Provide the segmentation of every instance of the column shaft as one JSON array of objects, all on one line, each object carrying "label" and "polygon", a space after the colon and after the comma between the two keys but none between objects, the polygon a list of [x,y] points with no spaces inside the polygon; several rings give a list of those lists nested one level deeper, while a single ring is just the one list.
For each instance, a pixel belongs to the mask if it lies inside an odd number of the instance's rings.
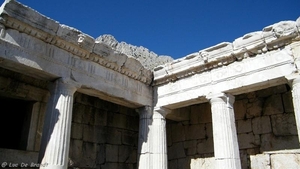
[{"label": "column shaft", "polygon": [[226,95],[222,93],[220,94],[212,95],[209,97],[211,105],[212,115],[213,129],[214,151],[217,168],[228,169],[240,169],[241,167],[238,142],[235,123],[234,112],[233,107],[234,97],[230,95]]},{"label": "column shaft", "polygon": [[300,78],[296,79],[294,79],[292,85],[292,92],[293,102],[295,118],[296,121],[298,134],[299,142],[300,144]]},{"label": "column shaft", "polygon": [[55,82],[51,88],[51,94],[50,99],[48,103],[47,108],[43,130],[41,148],[40,147],[39,162],[44,166],[39,168],[56,169],[67,169],[68,165],[69,146],[70,142],[71,125],[72,115],[73,99],[73,95],[77,88],[74,85],[64,82],[60,79]]},{"label": "column shaft", "polygon": [[153,111],[150,107],[144,107],[146,108],[139,109],[140,117],[139,139],[138,156],[138,169],[167,169],[167,151],[166,130],[166,119],[165,121],[166,109],[157,109]]}]

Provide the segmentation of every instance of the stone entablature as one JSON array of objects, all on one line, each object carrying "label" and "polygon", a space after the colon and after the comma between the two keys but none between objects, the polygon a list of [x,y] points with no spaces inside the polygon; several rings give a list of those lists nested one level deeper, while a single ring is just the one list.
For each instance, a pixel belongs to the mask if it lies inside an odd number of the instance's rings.
[{"label": "stone entablature", "polygon": [[54,81],[59,78],[69,79],[80,84],[79,92],[101,98],[125,106],[133,108],[137,108],[143,105],[152,105],[152,89],[150,85],[153,79],[153,75],[152,71],[145,68],[136,58],[129,56],[117,51],[109,46],[74,28],[61,24],[14,0],[6,0],[2,5],[0,9],[0,61],[3,68],[18,72],[26,72],[27,75],[43,80],[50,81]]},{"label": "stone entablature", "polygon": [[15,29],[21,33],[25,33],[29,35],[45,42],[46,43],[54,45],[83,59],[86,59],[123,74],[131,78],[142,82],[148,85],[152,82],[152,72],[144,68],[141,63],[136,60],[136,59],[116,51],[111,48],[111,47],[76,29],[62,24],[47,17],[28,7],[23,5],[16,1],[12,0],[6,0],[0,9],[1,15],[0,23],[1,35],[2,39],[5,35],[5,29],[10,28]]},{"label": "stone entablature", "polygon": [[154,69],[154,85],[161,85],[169,82],[173,82],[186,77],[220,67],[251,57],[255,57],[262,54],[272,51],[277,50],[290,44],[296,41],[300,41],[300,18],[295,21],[282,21],[278,23],[265,27],[262,31],[253,32],[247,34],[242,37],[238,38],[232,43],[228,42],[224,42],[188,55],[184,58],[178,59],[164,65],[159,66]]}]

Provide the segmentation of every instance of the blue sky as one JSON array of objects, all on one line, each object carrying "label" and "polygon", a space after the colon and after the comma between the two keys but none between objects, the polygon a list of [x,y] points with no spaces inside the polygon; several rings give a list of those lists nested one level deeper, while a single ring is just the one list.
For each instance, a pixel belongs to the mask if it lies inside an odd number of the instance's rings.
[{"label": "blue sky", "polygon": [[33,0],[20,0],[18,1],[61,23],[76,28],[85,33],[90,35],[95,38],[104,34],[112,34],[119,42],[124,41],[133,45],[139,46],[143,46],[160,55],[169,55],[176,59],[222,42],[231,42],[235,39],[249,32],[258,31],[267,26],[283,20],[296,20],[300,15],[300,0],[205,0],[107,0],[53,0],[49,1]]}]

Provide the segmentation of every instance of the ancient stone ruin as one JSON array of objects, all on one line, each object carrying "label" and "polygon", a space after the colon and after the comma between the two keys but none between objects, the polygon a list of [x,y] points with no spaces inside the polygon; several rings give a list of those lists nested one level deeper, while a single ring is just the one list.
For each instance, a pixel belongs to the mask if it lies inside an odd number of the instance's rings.
[{"label": "ancient stone ruin", "polygon": [[299,73],[300,61],[300,17],[294,21],[282,21],[266,27],[260,31],[247,34],[231,42],[224,42],[175,60],[167,56],[160,56],[143,47],[137,47],[123,42],[119,42],[110,35],[104,35],[96,39],[74,28],[61,24],[14,0],[5,0],[0,9],[0,99],[2,107],[1,120],[0,159],[1,167],[57,169],[212,169],[300,169],[300,151],[299,146],[300,134],[300,78]]}]

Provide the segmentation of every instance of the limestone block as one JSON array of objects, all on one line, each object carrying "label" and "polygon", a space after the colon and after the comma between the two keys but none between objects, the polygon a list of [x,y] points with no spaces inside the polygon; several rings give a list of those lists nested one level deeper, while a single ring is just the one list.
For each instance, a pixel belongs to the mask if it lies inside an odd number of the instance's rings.
[{"label": "limestone block", "polygon": [[106,126],[107,124],[107,111],[103,110],[99,110],[99,108],[97,112],[95,112],[95,119],[94,123],[95,125]]},{"label": "limestone block", "polygon": [[299,169],[300,167],[300,162],[299,164],[300,158],[300,154],[275,154],[271,155],[271,168],[274,169]]},{"label": "limestone block", "polygon": [[83,125],[79,123],[72,123],[71,130],[71,138],[77,139],[81,140],[83,137]]},{"label": "limestone block", "polygon": [[95,168],[96,166],[97,149],[97,144],[87,142],[83,142],[83,146],[82,163],[86,166],[84,167]]},{"label": "limestone block", "polygon": [[183,159],[178,159],[178,169],[184,169],[182,168],[186,169],[190,167],[190,160],[192,159],[188,158],[181,158]]},{"label": "limestone block", "polygon": [[71,139],[70,143],[70,147],[69,156],[72,161],[72,164],[76,166],[77,165],[79,165],[82,158],[82,154],[83,150],[82,148],[83,142],[82,140],[77,140]]},{"label": "limestone block", "polygon": [[127,116],[127,120],[126,129],[134,131],[138,131],[139,129],[139,117],[137,116]]},{"label": "limestone block", "polygon": [[103,165],[101,165],[101,169],[119,169],[119,163],[115,163],[107,162]]},{"label": "limestone block", "polygon": [[122,133],[122,144],[125,145],[129,145],[133,146],[137,145],[138,136],[138,132],[129,131],[125,130],[123,130]]},{"label": "limestone block", "polygon": [[173,169],[178,169],[178,165],[177,161],[179,160],[176,159],[174,160],[169,160],[168,163],[168,168]]},{"label": "limestone block", "polygon": [[170,147],[168,149],[168,159],[170,160],[182,158],[185,158],[186,156],[184,149],[184,145],[183,142],[177,142],[179,143],[175,143]]},{"label": "limestone block", "polygon": [[211,107],[209,103],[203,103],[201,104],[195,105],[191,107],[191,112],[190,116],[191,124],[206,123],[211,123],[212,121],[211,111]]},{"label": "limestone block", "polygon": [[122,146],[124,145],[120,146],[119,147],[118,156],[119,156],[118,158],[119,162],[123,163],[126,162],[127,162],[127,160],[131,154],[133,150],[133,147],[127,146]]},{"label": "limestone block", "polygon": [[287,92],[283,94],[282,93],[282,97],[284,108],[284,112],[288,113],[293,112],[294,112],[294,108],[292,100],[292,96],[291,92]]},{"label": "limestone block", "polygon": [[277,95],[273,95],[267,98],[264,104],[263,111],[263,115],[268,115],[279,114],[283,113],[284,109],[283,108],[281,95],[279,94],[275,94]]},{"label": "limestone block", "polygon": [[168,119],[167,122],[166,128],[167,140],[167,145],[170,146],[171,146],[173,141],[172,140],[172,125],[168,123]]},{"label": "limestone block", "polygon": [[266,151],[279,150],[288,149],[292,149],[299,148],[299,141],[297,136],[275,136],[272,134],[262,134],[261,137],[261,145],[260,150],[261,152]]},{"label": "limestone block", "polygon": [[124,130],[127,126],[127,116],[122,114],[114,113],[107,113],[107,125],[111,127],[124,128]]},{"label": "limestone block", "polygon": [[106,161],[109,162],[118,162],[119,158],[118,160],[119,156],[119,147],[118,145],[114,145],[106,144]]},{"label": "limestone block", "polygon": [[73,109],[72,122],[81,123],[82,123],[83,113],[84,115],[85,109],[85,105],[77,103],[76,103],[74,104],[73,105]]},{"label": "limestone block", "polygon": [[184,148],[187,156],[195,155],[197,151],[197,140],[194,140],[190,141],[185,141],[184,144]]},{"label": "limestone block", "polygon": [[251,169],[271,169],[270,162],[270,158],[268,154],[259,154],[255,155],[251,155],[250,158]]},{"label": "limestone block", "polygon": [[260,31],[256,31],[258,32],[252,32],[247,34],[242,37],[238,38],[234,40],[233,45],[234,53],[246,52],[249,51],[257,53],[257,52],[258,51],[253,49],[257,48],[261,49],[264,45],[264,39],[262,37],[262,32]]},{"label": "limestone block", "polygon": [[274,43],[286,38],[289,38],[297,36],[297,31],[296,22],[292,21],[282,21],[263,28],[263,37],[265,41],[268,45],[268,48],[273,49],[273,48],[277,48],[283,45],[285,44],[277,44],[270,46],[270,43]]},{"label": "limestone block", "polygon": [[210,138],[206,139],[203,139],[198,141],[197,146],[197,153],[200,154],[210,153],[214,152],[213,139],[214,138]]},{"label": "limestone block", "polygon": [[250,103],[247,104],[247,112],[246,117],[249,118],[257,117],[261,116],[263,108],[262,105],[263,107],[263,100],[261,99],[256,99],[254,102]]},{"label": "limestone block", "polygon": [[96,163],[99,164],[103,164],[105,162],[106,158],[106,145],[104,144],[98,144],[97,150],[97,154]]},{"label": "limestone block", "polygon": [[215,158],[213,157],[209,158],[203,158],[191,159],[190,168],[191,169],[215,169]]},{"label": "limestone block", "polygon": [[279,94],[287,92],[287,90],[286,85],[281,85],[273,87],[272,87],[265,89],[259,90],[255,92],[257,97],[268,97],[275,94]]},{"label": "limestone block", "polygon": [[248,160],[248,155],[246,150],[240,150],[240,154],[241,166],[242,169],[248,169],[249,168],[248,165],[249,167]]},{"label": "limestone block", "polygon": [[183,141],[186,139],[185,136],[186,138],[185,133],[186,135],[185,130],[185,126],[184,126],[180,123],[176,123],[178,124],[172,124],[172,139],[173,143]]},{"label": "limestone block", "polygon": [[258,138],[259,140],[259,136],[257,136],[252,133],[249,133],[245,134],[239,134],[238,137],[239,148],[242,149],[247,149],[251,148],[258,147],[259,143]]},{"label": "limestone block", "polygon": [[282,114],[272,115],[271,117],[273,132],[276,136],[294,135],[297,135],[297,127],[295,119],[295,115],[293,113],[290,113],[286,114]]},{"label": "limestone block", "polygon": [[249,120],[238,120],[237,123],[237,133],[245,133],[252,132],[252,123],[251,119],[247,119]]},{"label": "limestone block", "polygon": [[199,52],[200,57],[206,62],[208,62],[217,58],[219,58],[229,56],[232,54],[233,48],[231,43],[229,42],[224,42],[219,44],[218,44],[214,46],[201,50]]},{"label": "limestone block", "polygon": [[189,140],[202,139],[206,137],[205,126],[205,124],[199,124],[195,125],[191,125],[185,126],[185,134],[186,140]]},{"label": "limestone block", "polygon": [[110,138],[108,137],[107,136],[107,129],[105,127],[99,126],[83,125],[83,141],[85,141],[95,143],[105,143],[107,138],[108,139]]},{"label": "limestone block", "polygon": [[272,131],[271,125],[270,118],[269,116],[260,116],[262,117],[257,117],[252,119],[252,123],[253,133],[256,134],[261,134],[273,132]]},{"label": "limestone block", "polygon": [[66,25],[60,24],[57,32],[57,36],[58,36],[64,40],[82,48],[88,51],[88,52],[92,52],[93,47],[94,43],[94,38],[86,34],[85,34],[78,30],[74,28],[70,27]]},{"label": "limestone block", "polygon": [[206,131],[206,135],[207,137],[211,137],[212,139],[213,135],[212,123],[206,123],[205,126]]},{"label": "limestone block", "polygon": [[101,137],[105,137],[105,139],[101,138],[101,140],[106,140],[107,143],[112,144],[122,144],[122,130],[117,128],[115,128],[107,127],[107,129],[105,134],[106,135]]},{"label": "limestone block", "polygon": [[10,1],[4,1],[3,5],[1,7],[1,11],[0,11],[2,14],[6,14],[11,17],[15,18],[20,21],[30,25],[35,28],[42,30],[52,35],[55,35],[58,29],[59,25],[59,23],[41,14],[29,7],[25,6],[18,2],[13,0],[8,0]]},{"label": "limestone block", "polygon": [[82,122],[83,124],[94,125],[95,117],[95,115],[94,108],[89,106],[85,106],[84,113],[83,112]]},{"label": "limestone block", "polygon": [[235,118],[236,120],[243,119],[246,117],[247,105],[247,100],[245,99],[241,100],[236,100],[234,104],[234,108]]}]

